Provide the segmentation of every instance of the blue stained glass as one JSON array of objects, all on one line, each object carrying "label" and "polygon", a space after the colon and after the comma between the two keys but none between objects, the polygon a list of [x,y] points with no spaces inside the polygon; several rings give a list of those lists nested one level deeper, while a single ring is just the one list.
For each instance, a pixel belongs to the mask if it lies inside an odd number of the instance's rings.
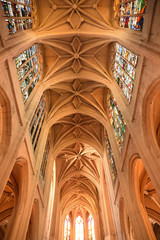
[{"label": "blue stained glass", "polygon": [[122,0],[120,1],[119,16],[120,16],[119,25],[120,27],[127,28],[135,30],[137,30],[141,31],[143,28],[144,18],[143,16],[145,12],[147,5],[148,0],[132,0],[130,1],[126,0]]},{"label": "blue stained glass", "polygon": [[[4,15],[6,18],[6,22],[9,33],[12,34],[16,33],[17,31],[21,31],[29,29],[33,28],[32,27],[32,22],[31,13],[32,11],[31,6],[21,5],[20,3],[28,4],[32,4],[28,1],[28,3],[25,3],[25,1],[17,1],[13,2],[1,0],[2,7]],[[7,18],[10,17],[16,17],[16,19],[12,18]]]},{"label": "blue stained glass", "polygon": [[114,129],[114,133],[116,137],[117,143],[120,150],[122,150],[124,140],[125,132],[125,128],[126,124],[121,113],[117,103],[111,92],[109,90],[107,99],[108,101],[108,115],[110,122]]},{"label": "blue stained glass", "polygon": [[113,183],[114,185],[117,177],[117,171],[114,158],[112,150],[108,136],[107,135],[106,141],[106,145],[107,153],[109,158],[109,162],[111,171],[111,174]]},{"label": "blue stained glass", "polygon": [[113,58],[113,76],[118,84],[122,90],[124,94],[129,102],[131,101],[131,97],[133,89],[136,72],[136,69],[138,58],[137,56],[126,48],[117,43],[115,44],[114,45],[114,49],[115,55]]}]

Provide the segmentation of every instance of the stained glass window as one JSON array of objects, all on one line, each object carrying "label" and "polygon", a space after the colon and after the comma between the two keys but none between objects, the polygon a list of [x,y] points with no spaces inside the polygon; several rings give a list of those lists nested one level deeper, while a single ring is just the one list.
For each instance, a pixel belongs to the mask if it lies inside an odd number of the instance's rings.
[{"label": "stained glass window", "polygon": [[144,15],[146,8],[148,0],[120,0],[119,3],[119,25],[120,27],[132,29],[141,31],[143,29]]},{"label": "stained glass window", "polygon": [[84,240],[84,225],[83,220],[79,215],[76,219],[76,227],[75,231],[76,235],[75,240]]},{"label": "stained glass window", "polygon": [[42,128],[45,117],[45,100],[43,96],[42,97],[36,109],[30,124],[29,129],[32,141],[32,143],[34,150],[35,151],[38,141]]},{"label": "stained glass window", "polygon": [[109,159],[109,163],[111,171],[111,173],[113,184],[115,184],[117,176],[117,171],[115,163],[113,154],[112,150],[108,136],[106,138],[106,144],[107,154]]},{"label": "stained glass window", "polygon": [[88,237],[89,235],[88,239],[91,240],[95,240],[95,234],[94,225],[94,221],[91,215],[89,215],[88,220]]},{"label": "stained glass window", "polygon": [[124,94],[129,102],[131,101],[131,97],[133,89],[136,72],[136,69],[138,57],[133,53],[124,47],[117,43],[115,43],[113,47],[114,48],[113,65],[112,67],[113,75],[114,78],[122,90]]},{"label": "stained glass window", "polygon": [[69,216],[70,215],[67,215],[65,220],[64,231],[64,240],[70,240],[71,225],[71,222]]},{"label": "stained glass window", "polygon": [[33,28],[32,27],[32,18],[31,14],[32,10],[32,4],[31,0],[9,0],[11,1],[5,0],[1,0],[1,2],[5,18],[5,19],[9,33],[9,34],[13,34],[17,32],[29,29]]},{"label": "stained glass window", "polygon": [[38,57],[40,53],[39,46],[37,45],[33,45],[32,47],[28,49],[23,52],[18,56],[15,59],[16,66],[17,68],[17,72],[20,84],[20,87],[23,97],[24,104],[26,102],[28,98],[36,84],[39,80],[40,74],[40,66],[39,59]]},{"label": "stained glass window", "polygon": [[49,142],[47,139],[47,141],[44,152],[40,171],[40,176],[43,187],[44,185],[44,179],[47,165],[49,152],[50,148]]},{"label": "stained glass window", "polygon": [[122,148],[124,140],[125,132],[125,128],[126,124],[121,113],[115,98],[114,97],[111,92],[112,91],[109,91],[107,96],[108,110],[108,114],[110,122],[114,129],[114,133],[116,138],[119,149],[122,150]]}]

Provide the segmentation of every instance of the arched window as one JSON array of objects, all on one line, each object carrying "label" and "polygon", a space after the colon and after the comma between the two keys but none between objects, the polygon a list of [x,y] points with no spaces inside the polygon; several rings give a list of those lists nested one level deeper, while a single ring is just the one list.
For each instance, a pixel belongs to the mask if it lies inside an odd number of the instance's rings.
[{"label": "arched window", "polygon": [[32,18],[31,14],[32,10],[32,1],[30,0],[12,0],[8,1],[4,0],[1,0],[1,2],[5,18],[5,19],[9,33],[9,34],[13,34],[17,32],[29,29],[33,28],[32,27]]},{"label": "arched window", "polygon": [[36,84],[39,80],[40,74],[40,69],[39,56],[40,52],[39,47],[38,45],[33,45],[32,47],[26,50],[16,57],[15,60],[16,65],[17,69],[18,78],[20,83],[20,87],[23,97],[24,104],[26,102],[28,98]]},{"label": "arched window", "polygon": [[47,141],[44,152],[40,171],[40,176],[43,187],[44,185],[44,181],[45,173],[47,165],[49,152],[50,148],[49,142],[47,139]]},{"label": "arched window", "polygon": [[33,117],[30,124],[29,129],[32,140],[32,143],[34,150],[35,151],[38,141],[42,128],[44,122],[46,110],[45,107],[45,99],[43,95],[37,107]]},{"label": "arched window", "polygon": [[117,43],[116,43],[113,45],[114,53],[112,61],[112,68],[113,76],[116,81],[122,90],[124,94],[129,102],[131,101],[131,96],[134,84],[137,63],[138,57],[133,53],[124,47]]},{"label": "arched window", "polygon": [[71,225],[71,222],[69,216],[70,215],[67,215],[65,220],[64,231],[64,240],[70,240]]},{"label": "arched window", "polygon": [[143,27],[144,17],[144,15],[146,8],[148,0],[120,0],[118,1],[119,7],[119,26],[123,28],[127,28],[131,29],[138,30],[142,31]]},{"label": "arched window", "polygon": [[91,215],[89,215],[88,220],[88,234],[89,238],[87,239],[91,240],[95,240],[95,232],[94,225],[94,221]]},{"label": "arched window", "polygon": [[84,225],[83,220],[79,215],[76,219],[76,230],[75,228],[76,232],[75,230],[75,237],[76,235],[75,240],[84,240]]},{"label": "arched window", "polygon": [[115,184],[117,176],[117,171],[115,163],[113,154],[112,150],[108,136],[106,138],[106,145],[107,153],[109,160],[109,162],[111,173],[113,184]]},{"label": "arched window", "polygon": [[122,149],[124,140],[125,132],[125,128],[126,124],[124,120],[120,110],[116,101],[116,100],[111,92],[112,91],[108,91],[107,97],[108,109],[108,114],[110,122],[114,129],[114,133],[117,140],[117,143],[121,152]]}]

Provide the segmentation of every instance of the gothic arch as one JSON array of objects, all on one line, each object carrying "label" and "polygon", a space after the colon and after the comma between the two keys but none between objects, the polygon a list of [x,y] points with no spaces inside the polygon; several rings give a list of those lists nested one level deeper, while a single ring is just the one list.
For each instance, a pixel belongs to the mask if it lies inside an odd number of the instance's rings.
[{"label": "gothic arch", "polygon": [[[103,117],[105,116],[100,115],[100,113],[94,109],[92,109],[89,107],[81,107],[78,109],[78,113],[81,114],[88,113],[88,117],[89,116],[96,119],[98,121],[104,126],[106,125],[108,121]],[[62,113],[62,111],[57,114],[52,118],[48,118],[48,124],[49,128],[53,126],[52,125],[59,121],[60,119],[69,115],[75,114],[77,113],[77,109],[73,109],[73,107],[71,108],[72,107],[65,109],[64,109]]]},{"label": "gothic arch", "polygon": [[[95,178],[93,178],[95,177],[90,174],[89,173],[80,171],[80,173],[84,175],[86,177],[91,181],[92,181],[97,188],[99,191],[100,189],[100,188],[99,184]],[[59,187],[60,189],[67,180],[75,175],[74,171],[73,173],[71,173],[62,180],[61,181],[59,184]]]},{"label": "gothic arch", "polygon": [[17,226],[19,219],[23,216],[18,216],[18,212],[24,213],[23,212],[25,209],[25,201],[27,197],[28,187],[28,168],[26,159],[18,158],[13,168],[1,198],[1,207],[0,211],[1,219],[1,226],[5,225],[5,230],[3,226],[4,232],[3,239],[7,240],[8,237],[12,234],[14,230]]},{"label": "gothic arch", "polygon": [[157,193],[145,168],[143,162],[141,158],[138,154],[136,154],[131,158],[130,165],[130,176],[129,180],[130,184],[130,190],[132,199],[134,206],[139,208],[140,213],[146,228],[151,239],[156,239],[156,237],[152,229],[151,225],[152,221],[156,222],[158,225],[160,218],[160,210],[159,199]]},{"label": "gothic arch", "polygon": [[159,102],[160,96],[160,78],[154,80],[154,82],[149,88],[146,94],[145,95],[143,102],[143,126],[144,126],[143,129],[146,143],[148,148],[156,157],[160,157],[160,100]]},{"label": "gothic arch", "polygon": [[3,157],[6,152],[10,142],[11,126],[11,109],[9,100],[6,94],[2,88],[0,88],[0,134],[0,155]]},{"label": "gothic arch", "polygon": [[[70,78],[67,77],[69,76],[62,74],[64,73],[59,73],[57,77],[56,75],[54,78],[54,85],[53,82],[53,78],[50,79],[46,81],[44,81],[44,88],[47,89],[51,89],[55,87],[53,86],[59,83],[62,83],[69,80],[69,79],[72,80],[77,79],[77,74],[72,73],[71,75],[70,73]],[[110,81],[107,79],[101,76],[100,75],[97,79],[97,75],[95,73],[91,72],[88,76],[85,76],[85,79],[89,80],[87,81],[92,81],[102,85],[102,86],[107,87],[107,88],[111,86],[111,81]],[[83,73],[79,73],[78,75],[78,79],[84,79],[84,75]]]},{"label": "gothic arch", "polygon": [[[75,143],[75,139],[73,138],[71,139],[69,139],[65,142],[58,146],[57,147],[55,150],[54,155],[54,157],[58,157],[56,156],[66,147],[74,143]],[[94,144],[96,143],[91,143],[90,141],[83,138],[76,138],[76,142],[80,143],[84,143],[91,146],[98,152],[101,157],[103,156],[103,154],[102,149],[101,149]]]}]

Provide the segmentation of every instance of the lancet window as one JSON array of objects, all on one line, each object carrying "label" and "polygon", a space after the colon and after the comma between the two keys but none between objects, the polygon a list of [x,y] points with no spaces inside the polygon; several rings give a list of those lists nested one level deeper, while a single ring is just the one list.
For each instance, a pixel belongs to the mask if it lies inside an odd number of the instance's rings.
[{"label": "lancet window", "polygon": [[75,240],[84,240],[84,225],[83,220],[79,215],[76,219],[76,235]]},{"label": "lancet window", "polygon": [[117,176],[117,171],[114,158],[110,142],[108,136],[106,138],[106,147],[107,153],[109,160],[109,162],[111,173],[113,184],[115,184]]},{"label": "lancet window", "polygon": [[95,232],[94,225],[94,221],[91,215],[89,215],[88,220],[88,239],[91,240],[95,240]]},{"label": "lancet window", "polygon": [[45,109],[45,99],[43,95],[36,109],[30,124],[29,129],[32,141],[32,143],[34,151],[35,151],[42,128],[44,121],[46,112]]},{"label": "lancet window", "polygon": [[143,29],[144,15],[145,13],[148,0],[119,0],[119,25],[120,27],[132,29],[141,31]]},{"label": "lancet window", "polygon": [[110,122],[114,129],[114,132],[117,142],[120,152],[122,149],[124,140],[125,132],[125,128],[126,124],[121,112],[116,101],[116,100],[111,92],[112,91],[109,91],[107,96],[108,110],[108,114]]},{"label": "lancet window", "polygon": [[136,68],[138,59],[137,55],[136,55],[124,47],[117,43],[116,42],[113,46],[114,52],[113,58],[112,67],[113,76],[116,81],[122,90],[124,94],[129,102],[131,101],[131,97],[133,89],[136,72]]},{"label": "lancet window", "polygon": [[23,52],[15,58],[15,61],[17,69],[18,77],[20,85],[21,92],[22,92],[24,104],[26,102],[29,96],[34,88],[36,84],[39,80],[40,74],[40,67],[39,58],[40,50],[38,45],[33,45],[33,46]]},{"label": "lancet window", "polygon": [[46,169],[47,165],[49,152],[50,148],[49,142],[47,139],[47,141],[44,152],[41,166],[40,171],[40,176],[43,187],[44,185],[45,182],[44,181]]},{"label": "lancet window", "polygon": [[64,240],[70,240],[71,239],[70,237],[71,233],[70,235],[71,231],[71,221],[69,215],[67,215],[65,220],[64,233]]},{"label": "lancet window", "polygon": [[32,27],[32,1],[30,0],[9,0],[11,1],[5,0],[1,0],[1,2],[5,18],[5,19],[9,33],[9,34],[13,34],[17,32],[25,30],[33,28]]}]

